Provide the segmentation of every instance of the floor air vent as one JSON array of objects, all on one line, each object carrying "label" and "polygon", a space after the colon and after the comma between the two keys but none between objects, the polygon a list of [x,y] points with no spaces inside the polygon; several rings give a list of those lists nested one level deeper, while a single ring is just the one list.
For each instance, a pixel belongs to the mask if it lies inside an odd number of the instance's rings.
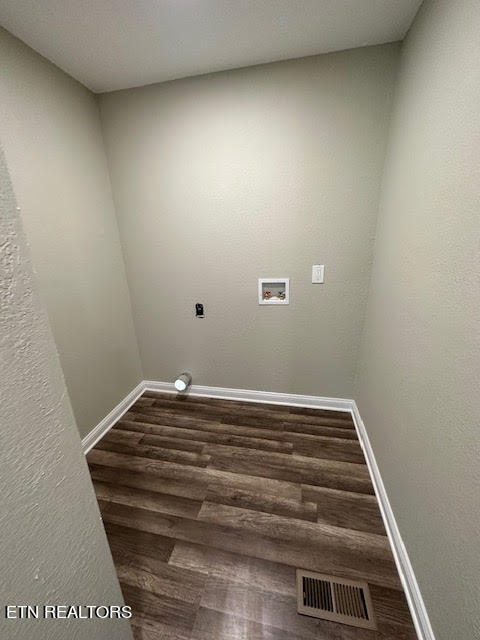
[{"label": "floor air vent", "polygon": [[327,576],[298,569],[297,573],[298,613],[363,628],[376,629],[369,589],[366,583]]}]

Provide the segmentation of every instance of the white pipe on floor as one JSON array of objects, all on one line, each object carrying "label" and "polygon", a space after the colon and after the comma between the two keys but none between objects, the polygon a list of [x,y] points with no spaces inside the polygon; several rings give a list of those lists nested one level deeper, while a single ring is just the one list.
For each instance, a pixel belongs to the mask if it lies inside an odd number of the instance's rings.
[{"label": "white pipe on floor", "polygon": [[189,372],[184,372],[178,376],[175,380],[174,385],[177,391],[182,392],[186,391],[191,384],[192,380],[192,376]]}]

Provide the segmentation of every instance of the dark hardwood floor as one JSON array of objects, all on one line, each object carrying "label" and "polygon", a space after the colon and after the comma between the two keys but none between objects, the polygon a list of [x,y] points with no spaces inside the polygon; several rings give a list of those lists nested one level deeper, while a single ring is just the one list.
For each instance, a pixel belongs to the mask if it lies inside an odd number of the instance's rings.
[{"label": "dark hardwood floor", "polygon": [[[146,392],[88,455],[88,461],[110,546],[126,602],[133,608],[132,626],[136,640],[414,640],[416,636],[385,533],[374,492],[349,413]],[[296,567],[369,582],[379,630],[363,630],[296,614]]]}]

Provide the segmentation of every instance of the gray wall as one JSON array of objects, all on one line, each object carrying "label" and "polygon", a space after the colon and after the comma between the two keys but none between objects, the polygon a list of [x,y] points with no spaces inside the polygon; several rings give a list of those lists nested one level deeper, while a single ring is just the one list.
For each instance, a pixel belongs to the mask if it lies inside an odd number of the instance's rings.
[{"label": "gray wall", "polygon": [[78,426],[84,436],[141,380],[141,369],[134,331],[128,290],[104,151],[97,104],[92,93],[0,28],[0,138],[4,146],[40,285],[46,304]]},{"label": "gray wall", "polygon": [[[198,384],[351,397],[367,287],[391,99],[399,47],[393,44],[243,69],[103,95],[100,101],[103,126],[145,378],[169,381],[182,369],[191,370]],[[291,277],[291,306],[267,307],[257,305],[257,277]],[[311,264],[326,264],[326,284],[311,285]],[[206,319],[193,319],[194,302],[205,303]]]},{"label": "gray wall", "polygon": [[0,600],[2,607],[0,618],[0,637],[12,640],[89,640],[132,639],[128,621],[72,620],[6,620],[3,609],[5,605],[100,604],[122,605],[123,601],[93,491],[47,318],[39,301],[26,246],[2,151],[0,150],[0,382],[1,411],[0,484],[2,491],[2,507],[0,513],[0,555],[1,559]]},{"label": "gray wall", "polygon": [[383,185],[370,295],[362,346],[356,395],[396,517],[432,621],[437,640],[472,640],[480,637],[480,467],[478,463],[480,448],[480,286],[479,271],[480,227],[480,5],[477,0],[433,0],[425,3],[406,41],[403,52]]}]

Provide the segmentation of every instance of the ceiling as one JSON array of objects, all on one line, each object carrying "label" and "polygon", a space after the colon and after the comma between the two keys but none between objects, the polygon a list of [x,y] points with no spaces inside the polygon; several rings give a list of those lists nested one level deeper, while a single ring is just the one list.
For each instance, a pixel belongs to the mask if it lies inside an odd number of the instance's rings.
[{"label": "ceiling", "polygon": [[422,0],[0,0],[0,24],[27,44],[95,92],[101,92],[137,86],[215,71],[369,45],[402,40],[420,5]]}]

